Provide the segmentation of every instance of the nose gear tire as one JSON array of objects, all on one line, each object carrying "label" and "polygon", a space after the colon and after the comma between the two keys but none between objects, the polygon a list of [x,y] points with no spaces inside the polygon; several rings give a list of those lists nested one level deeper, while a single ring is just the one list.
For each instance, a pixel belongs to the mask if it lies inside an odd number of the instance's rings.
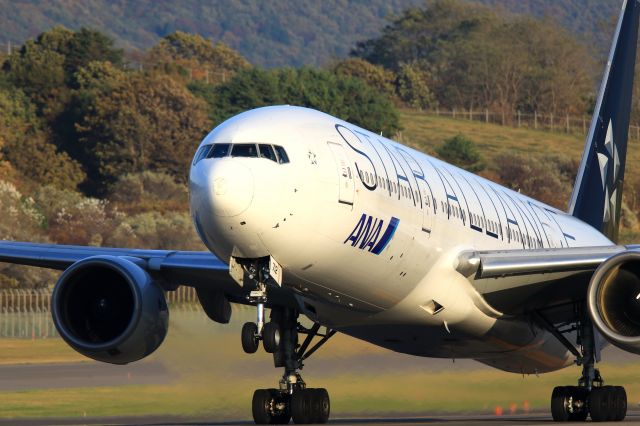
[{"label": "nose gear tire", "polygon": [[265,324],[262,333],[263,345],[266,352],[270,353],[274,353],[278,351],[280,347],[280,329],[278,324],[272,321]]},{"label": "nose gear tire", "polygon": [[242,347],[244,351],[249,354],[256,352],[259,346],[259,340],[257,335],[258,331],[257,324],[250,322],[248,322],[243,325],[241,333],[241,337]]}]

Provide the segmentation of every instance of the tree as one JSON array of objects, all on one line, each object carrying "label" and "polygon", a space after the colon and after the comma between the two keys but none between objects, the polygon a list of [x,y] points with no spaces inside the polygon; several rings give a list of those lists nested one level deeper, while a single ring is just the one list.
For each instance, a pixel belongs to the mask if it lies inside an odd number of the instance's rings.
[{"label": "tree", "polygon": [[84,108],[76,125],[79,147],[91,180],[90,189],[100,193],[124,174],[142,172],[146,170],[168,173],[184,182],[187,176],[189,163],[198,144],[211,126],[206,117],[204,104],[174,80],[162,75],[126,74],[121,82],[104,85],[111,90],[100,90],[101,80],[92,81],[89,85],[81,87],[81,91],[86,95]]},{"label": "tree", "polygon": [[584,94],[591,90],[590,80],[591,60],[584,46],[555,25],[534,19],[500,14],[484,6],[470,5],[459,0],[430,0],[425,7],[408,9],[399,17],[394,19],[384,28],[380,37],[359,43],[353,54],[398,73],[403,64],[411,64],[425,72],[426,83],[439,105],[449,108],[472,108],[477,106],[497,109],[511,114],[514,110],[548,112],[558,115],[585,111],[586,105]]},{"label": "tree", "polygon": [[451,163],[474,173],[482,170],[485,166],[482,161],[480,153],[474,142],[461,135],[456,135],[455,137],[445,140],[443,144],[440,147],[436,148],[436,152],[440,158],[447,162]]},{"label": "tree", "polygon": [[154,211],[159,212],[171,210],[180,211],[188,211],[188,191],[186,185],[176,182],[173,177],[164,173],[159,173],[148,171],[140,173],[132,173],[122,176],[109,189],[108,199],[120,209],[130,214],[146,211]]},{"label": "tree", "polygon": [[211,116],[216,123],[248,109],[269,105],[288,104],[313,108],[341,118],[377,133],[393,134],[400,128],[398,114],[389,100],[359,79],[342,77],[338,77],[333,73],[309,68],[265,70],[255,68],[239,72],[231,81],[218,87],[204,85],[192,86],[194,92],[209,102]]},{"label": "tree", "polygon": [[159,43],[147,53],[146,64],[153,69],[160,70],[170,75],[177,76],[190,80],[203,80],[211,84],[222,83],[231,78],[237,71],[251,67],[249,62],[237,52],[223,43],[214,44],[199,35],[177,31],[161,39]]},{"label": "tree", "polygon": [[395,76],[393,72],[385,69],[381,66],[372,64],[364,59],[358,58],[347,58],[333,64],[330,69],[339,76],[355,78],[361,79],[368,85],[390,98],[395,97]]},{"label": "tree", "polygon": [[0,90],[0,139],[3,143],[2,152],[11,165],[24,176],[39,184],[48,184],[63,188],[70,188],[75,189],[84,178],[84,174],[79,164],[71,159],[66,153],[58,151],[55,145],[50,142],[47,132],[41,129],[40,123],[35,114],[35,109],[22,92],[18,90],[6,91]]},{"label": "tree", "polygon": [[565,210],[574,180],[574,176],[577,169],[577,160],[552,156],[541,156],[537,157],[519,154],[502,154],[497,157],[493,166],[505,186],[560,209]]},{"label": "tree", "polygon": [[68,90],[76,85],[75,75],[78,70],[93,61],[108,61],[117,66],[121,66],[123,60],[122,51],[113,47],[113,41],[106,36],[94,30],[83,28],[76,32],[67,29],[63,27],[56,27],[46,32],[42,33],[34,40],[29,40],[22,46],[20,50],[10,55],[4,63],[3,69],[12,83],[23,90],[36,104],[41,112],[47,108],[58,113],[63,107],[51,104],[55,102],[63,105],[68,99]]},{"label": "tree", "polygon": [[65,74],[67,85],[72,86],[77,85],[75,78],[77,72],[82,68],[95,61],[108,62],[114,66],[120,68],[123,64],[123,50],[115,48],[113,40],[105,35],[97,31],[85,28],[81,28],[78,32],[74,32],[72,36],[61,51],[65,58],[64,64]]},{"label": "tree", "polygon": [[421,67],[417,64],[400,64],[400,68],[397,74],[396,82],[396,89],[398,97],[408,105],[415,108],[426,109],[433,107],[436,103],[435,97],[429,89],[428,82],[428,75],[424,68]]}]

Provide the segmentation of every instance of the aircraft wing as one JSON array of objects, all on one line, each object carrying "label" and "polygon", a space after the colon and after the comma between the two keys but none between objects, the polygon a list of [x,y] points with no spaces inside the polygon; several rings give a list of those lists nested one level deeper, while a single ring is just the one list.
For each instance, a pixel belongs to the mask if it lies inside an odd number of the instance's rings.
[{"label": "aircraft wing", "polygon": [[[568,309],[573,309],[573,301],[586,299],[590,278],[599,265],[613,255],[630,250],[640,250],[640,246],[616,246],[566,248],[531,250],[482,251],[465,251],[459,256],[457,270],[469,279],[477,290],[493,308],[507,315],[517,315],[529,311],[551,310],[562,311],[557,307],[564,306]],[[558,320],[570,312],[559,313]]]},{"label": "aircraft wing", "polygon": [[199,287],[214,286],[218,289],[232,294],[238,293],[240,288],[229,276],[227,265],[209,252],[131,249],[30,243],[26,242],[0,241],[0,262],[26,265],[60,270],[64,270],[79,260],[94,256],[107,255],[140,259],[139,265],[153,275],[160,277],[164,281],[171,284]]}]

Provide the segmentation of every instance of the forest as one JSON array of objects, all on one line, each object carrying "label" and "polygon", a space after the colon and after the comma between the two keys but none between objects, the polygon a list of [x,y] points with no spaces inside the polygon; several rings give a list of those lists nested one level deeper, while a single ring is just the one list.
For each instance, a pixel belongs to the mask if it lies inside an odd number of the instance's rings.
[{"label": "forest", "polygon": [[[515,111],[581,115],[591,112],[595,84],[601,67],[588,48],[566,30],[543,20],[456,0],[435,0],[397,13],[377,36],[352,45],[349,58],[335,59],[321,67],[261,67],[224,43],[181,31],[172,32],[133,58],[117,46],[114,39],[93,28],[70,29],[58,26],[26,41],[20,48],[0,56],[0,215],[0,239],[36,241],[70,244],[183,249],[203,249],[193,230],[187,204],[188,194],[186,184],[190,161],[200,140],[218,123],[246,109],[273,104],[291,104],[315,108],[392,138],[403,128],[402,111],[441,108],[487,108],[493,111]],[[557,158],[550,161],[534,156],[517,159],[505,155],[490,162],[479,157],[470,135],[460,135],[431,153],[562,208],[565,198],[557,196],[569,191],[577,159]],[[44,287],[56,282],[50,272],[5,265],[0,266],[0,287]],[[636,226],[638,212],[627,206],[625,213],[629,226]],[[521,175],[538,175],[540,179],[524,184]],[[636,100],[632,122],[640,122]]]},{"label": "forest", "polygon": [[[8,42],[18,45],[59,24],[78,31],[82,25],[101,31],[115,39],[118,45],[129,51],[145,51],[157,43],[159,39],[177,31],[200,34],[205,38],[223,42],[239,52],[253,64],[271,68],[285,66],[324,66],[332,59],[345,57],[356,42],[377,37],[389,16],[398,15],[407,8],[425,5],[426,0],[294,0],[281,0],[259,1],[247,0],[225,1],[185,0],[178,2],[161,2],[153,0],[99,0],[42,2],[38,0],[0,0],[0,26],[3,30],[0,46]],[[610,42],[612,30],[611,19],[615,19],[622,0],[478,0],[477,2],[501,8],[505,11],[529,15],[553,21],[578,37],[592,44],[605,55]]]}]

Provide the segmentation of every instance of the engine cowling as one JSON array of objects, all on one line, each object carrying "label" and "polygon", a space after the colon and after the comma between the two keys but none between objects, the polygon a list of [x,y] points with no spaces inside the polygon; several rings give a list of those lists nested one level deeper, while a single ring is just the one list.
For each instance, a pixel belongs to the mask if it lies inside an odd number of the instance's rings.
[{"label": "engine cowling", "polygon": [[149,275],[146,271],[128,259],[111,256],[95,256],[78,261],[62,273],[54,289],[52,297],[52,312],[54,323],[59,333],[68,344],[80,353],[96,360],[116,364],[124,364],[142,359],[156,350],[165,338],[168,328],[168,309],[163,290]]},{"label": "engine cowling", "polygon": [[594,324],[603,336],[611,343],[627,351],[640,354],[640,252],[626,251],[611,257],[601,264],[595,272],[591,280],[587,295],[587,303],[589,312]]}]

